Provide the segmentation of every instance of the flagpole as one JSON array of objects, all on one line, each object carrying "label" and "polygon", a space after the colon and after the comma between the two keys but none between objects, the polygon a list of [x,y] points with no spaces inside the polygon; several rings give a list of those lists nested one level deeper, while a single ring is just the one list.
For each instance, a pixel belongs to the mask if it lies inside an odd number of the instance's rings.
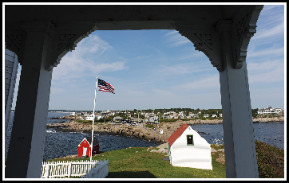
[{"label": "flagpole", "polygon": [[93,147],[93,143],[94,135],[93,137],[94,133],[94,126],[95,114],[94,116],[95,111],[96,99],[96,93],[98,85],[98,76],[96,76],[96,82],[95,93],[94,102],[93,115],[92,130],[92,134],[91,139],[92,137],[91,144],[91,151],[90,162],[92,162]]}]

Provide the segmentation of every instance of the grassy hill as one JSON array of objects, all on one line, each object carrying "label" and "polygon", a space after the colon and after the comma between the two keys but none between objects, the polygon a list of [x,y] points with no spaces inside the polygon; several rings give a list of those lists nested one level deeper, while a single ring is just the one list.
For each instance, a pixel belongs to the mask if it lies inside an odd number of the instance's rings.
[{"label": "grassy hill", "polygon": [[[141,147],[135,147],[119,150],[104,152],[93,157],[93,160],[102,160],[104,159],[109,160],[109,173],[107,178],[226,178],[226,171],[224,162],[224,158],[221,160],[224,155],[223,151],[217,151],[223,149],[223,145],[212,145],[212,147],[218,152],[212,153],[212,160],[213,170],[204,170],[192,168],[178,167],[171,166],[167,158],[166,154],[149,151],[153,148]],[[271,146],[259,141],[256,141],[256,146],[257,160],[260,178],[284,178],[284,150]],[[64,159],[67,160],[76,160],[74,159]],[[53,160],[62,160],[61,158]]]},{"label": "grassy hill", "polygon": [[[107,178],[226,178],[225,167],[226,166],[216,161],[216,159],[218,156],[217,154],[213,154],[212,161],[213,166],[213,170],[205,170],[190,168],[180,167],[176,167],[172,166],[166,158],[167,158],[166,154],[154,152],[150,152],[147,147],[134,147],[125,149],[106,152],[100,154],[93,157],[93,160],[102,160],[104,159],[109,160],[109,173]],[[60,158],[56,160],[61,160]]]}]

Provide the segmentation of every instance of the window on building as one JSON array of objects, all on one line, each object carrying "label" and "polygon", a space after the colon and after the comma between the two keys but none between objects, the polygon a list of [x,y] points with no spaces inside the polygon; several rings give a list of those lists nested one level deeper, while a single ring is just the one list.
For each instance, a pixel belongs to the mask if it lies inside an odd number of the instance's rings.
[{"label": "window on building", "polygon": [[194,135],[187,135],[187,145],[194,145],[193,136]]}]

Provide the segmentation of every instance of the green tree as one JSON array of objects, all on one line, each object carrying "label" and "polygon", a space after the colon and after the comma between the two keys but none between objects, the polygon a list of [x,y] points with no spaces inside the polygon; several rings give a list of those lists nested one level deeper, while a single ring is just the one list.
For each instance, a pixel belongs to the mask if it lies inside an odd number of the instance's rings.
[{"label": "green tree", "polygon": [[253,118],[257,117],[258,113],[258,108],[254,109],[252,109],[252,116]]}]

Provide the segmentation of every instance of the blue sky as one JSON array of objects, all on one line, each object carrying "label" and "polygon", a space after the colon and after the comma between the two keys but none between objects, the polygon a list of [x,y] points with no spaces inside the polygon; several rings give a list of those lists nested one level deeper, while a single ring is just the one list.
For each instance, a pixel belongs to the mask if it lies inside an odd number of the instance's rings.
[{"label": "blue sky", "polygon": [[[77,44],[74,51],[67,53],[62,59],[60,63],[53,71],[53,77],[51,87],[49,109],[86,110],[93,110],[93,104],[96,76],[110,83],[114,86],[116,94],[97,92],[96,105],[96,110],[108,110],[145,109],[187,107],[204,109],[221,108],[221,101],[219,79],[219,73],[216,68],[212,66],[208,58],[201,52],[195,50],[193,43],[174,30],[97,30]],[[284,7],[275,5],[265,5],[257,23],[257,32],[251,40],[248,48],[247,63],[252,108],[279,107],[284,108]]]}]

